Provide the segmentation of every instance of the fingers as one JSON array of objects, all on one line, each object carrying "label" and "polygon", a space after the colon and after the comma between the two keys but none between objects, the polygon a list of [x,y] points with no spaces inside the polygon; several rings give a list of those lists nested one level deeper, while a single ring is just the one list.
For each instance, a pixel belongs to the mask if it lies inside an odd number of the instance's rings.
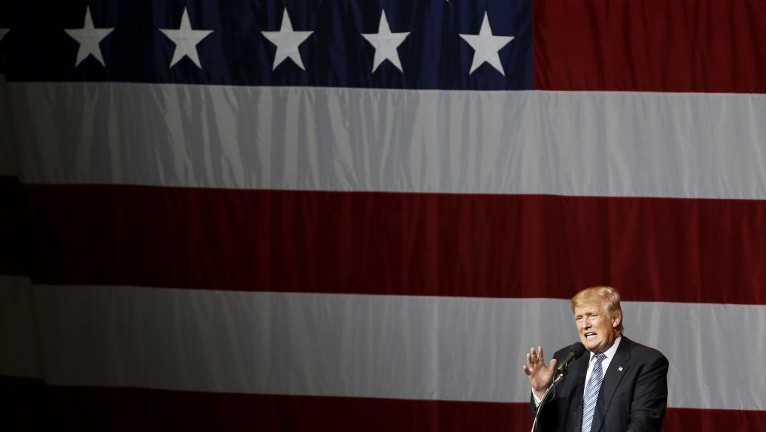
[{"label": "fingers", "polygon": [[535,369],[534,366],[533,356],[535,353],[533,348],[528,352],[526,354],[525,364],[523,365],[523,369],[524,373],[528,376],[533,374]]},{"label": "fingers", "polygon": [[538,346],[536,351],[535,348],[530,348],[530,353],[528,354],[528,358],[535,364],[541,363],[544,365],[545,361],[544,360],[544,356],[542,347]]},{"label": "fingers", "polygon": [[526,361],[523,366],[523,370],[527,376],[535,374],[540,368],[545,367],[545,364],[542,347],[538,346],[536,350],[534,347],[529,349],[531,350],[526,354]]},{"label": "fingers", "polygon": [[523,364],[523,369],[524,373],[528,376],[533,374],[535,369],[531,362],[529,353],[527,353],[526,356],[526,361],[524,365]]}]

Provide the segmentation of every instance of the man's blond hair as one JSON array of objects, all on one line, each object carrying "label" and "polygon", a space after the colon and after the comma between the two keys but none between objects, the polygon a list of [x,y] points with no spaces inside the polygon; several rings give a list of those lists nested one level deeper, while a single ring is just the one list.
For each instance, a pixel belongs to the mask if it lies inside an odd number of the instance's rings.
[{"label": "man's blond hair", "polygon": [[[576,307],[585,303],[595,303],[600,302],[604,311],[612,318],[618,312],[622,317],[622,311],[620,303],[620,294],[615,288],[608,286],[595,286],[581,290],[571,298],[570,302],[573,314]],[[616,328],[616,329],[622,333],[624,329],[623,323],[624,316]]]}]

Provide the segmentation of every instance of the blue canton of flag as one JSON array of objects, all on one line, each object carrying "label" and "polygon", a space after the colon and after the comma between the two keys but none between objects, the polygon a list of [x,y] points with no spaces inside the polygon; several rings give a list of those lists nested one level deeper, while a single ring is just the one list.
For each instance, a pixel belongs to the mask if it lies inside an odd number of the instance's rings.
[{"label": "blue canton of flag", "polygon": [[5,42],[9,81],[98,81],[191,83],[254,86],[314,86],[431,89],[530,89],[532,85],[532,52],[531,7],[529,1],[382,1],[378,2],[329,0],[287,1],[160,2],[145,0],[128,2],[106,1],[76,2],[39,1],[33,3],[19,2],[6,6],[6,20],[0,26],[10,33]]}]

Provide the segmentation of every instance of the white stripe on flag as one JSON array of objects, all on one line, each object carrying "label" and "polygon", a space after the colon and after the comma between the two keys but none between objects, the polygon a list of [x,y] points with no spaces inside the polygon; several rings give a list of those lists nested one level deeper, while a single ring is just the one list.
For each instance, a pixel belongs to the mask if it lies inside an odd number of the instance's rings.
[{"label": "white stripe on flag", "polygon": [[103,83],[8,83],[26,183],[83,183],[267,189],[474,193],[551,194],[582,196],[642,196],[692,198],[766,199],[766,156],[762,145],[766,138],[766,95],[603,92],[501,92],[433,91],[331,88],[240,87]]},{"label": "white stripe on flag", "polygon": [[38,378],[42,377],[40,345],[33,298],[33,289],[29,278],[0,275],[0,375],[20,377]]},{"label": "white stripe on flag", "polygon": [[[543,344],[548,357],[557,349],[577,340],[567,300],[458,298],[258,293],[100,286],[34,286],[34,307],[39,317],[46,383],[57,385],[123,386],[193,391],[497,402],[527,402],[530,388],[521,369],[524,353],[533,345]],[[625,302],[624,309],[628,337],[659,349],[670,359],[669,402],[670,407],[763,410],[761,359],[766,357],[766,348],[752,332],[743,335],[741,322],[753,329],[766,328],[766,306]],[[14,316],[19,302],[0,302],[0,316]],[[6,287],[4,297],[17,296]]]}]

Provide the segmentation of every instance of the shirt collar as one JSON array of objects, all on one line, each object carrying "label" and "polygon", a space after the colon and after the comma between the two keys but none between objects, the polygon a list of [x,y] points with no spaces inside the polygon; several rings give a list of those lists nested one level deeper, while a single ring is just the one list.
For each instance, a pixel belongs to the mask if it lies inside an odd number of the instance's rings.
[{"label": "shirt collar", "polygon": [[[612,359],[616,353],[618,347],[620,343],[622,337],[618,336],[610,348],[603,352],[605,355],[607,359]],[[591,361],[596,354],[592,352],[590,352],[590,359]]]}]

